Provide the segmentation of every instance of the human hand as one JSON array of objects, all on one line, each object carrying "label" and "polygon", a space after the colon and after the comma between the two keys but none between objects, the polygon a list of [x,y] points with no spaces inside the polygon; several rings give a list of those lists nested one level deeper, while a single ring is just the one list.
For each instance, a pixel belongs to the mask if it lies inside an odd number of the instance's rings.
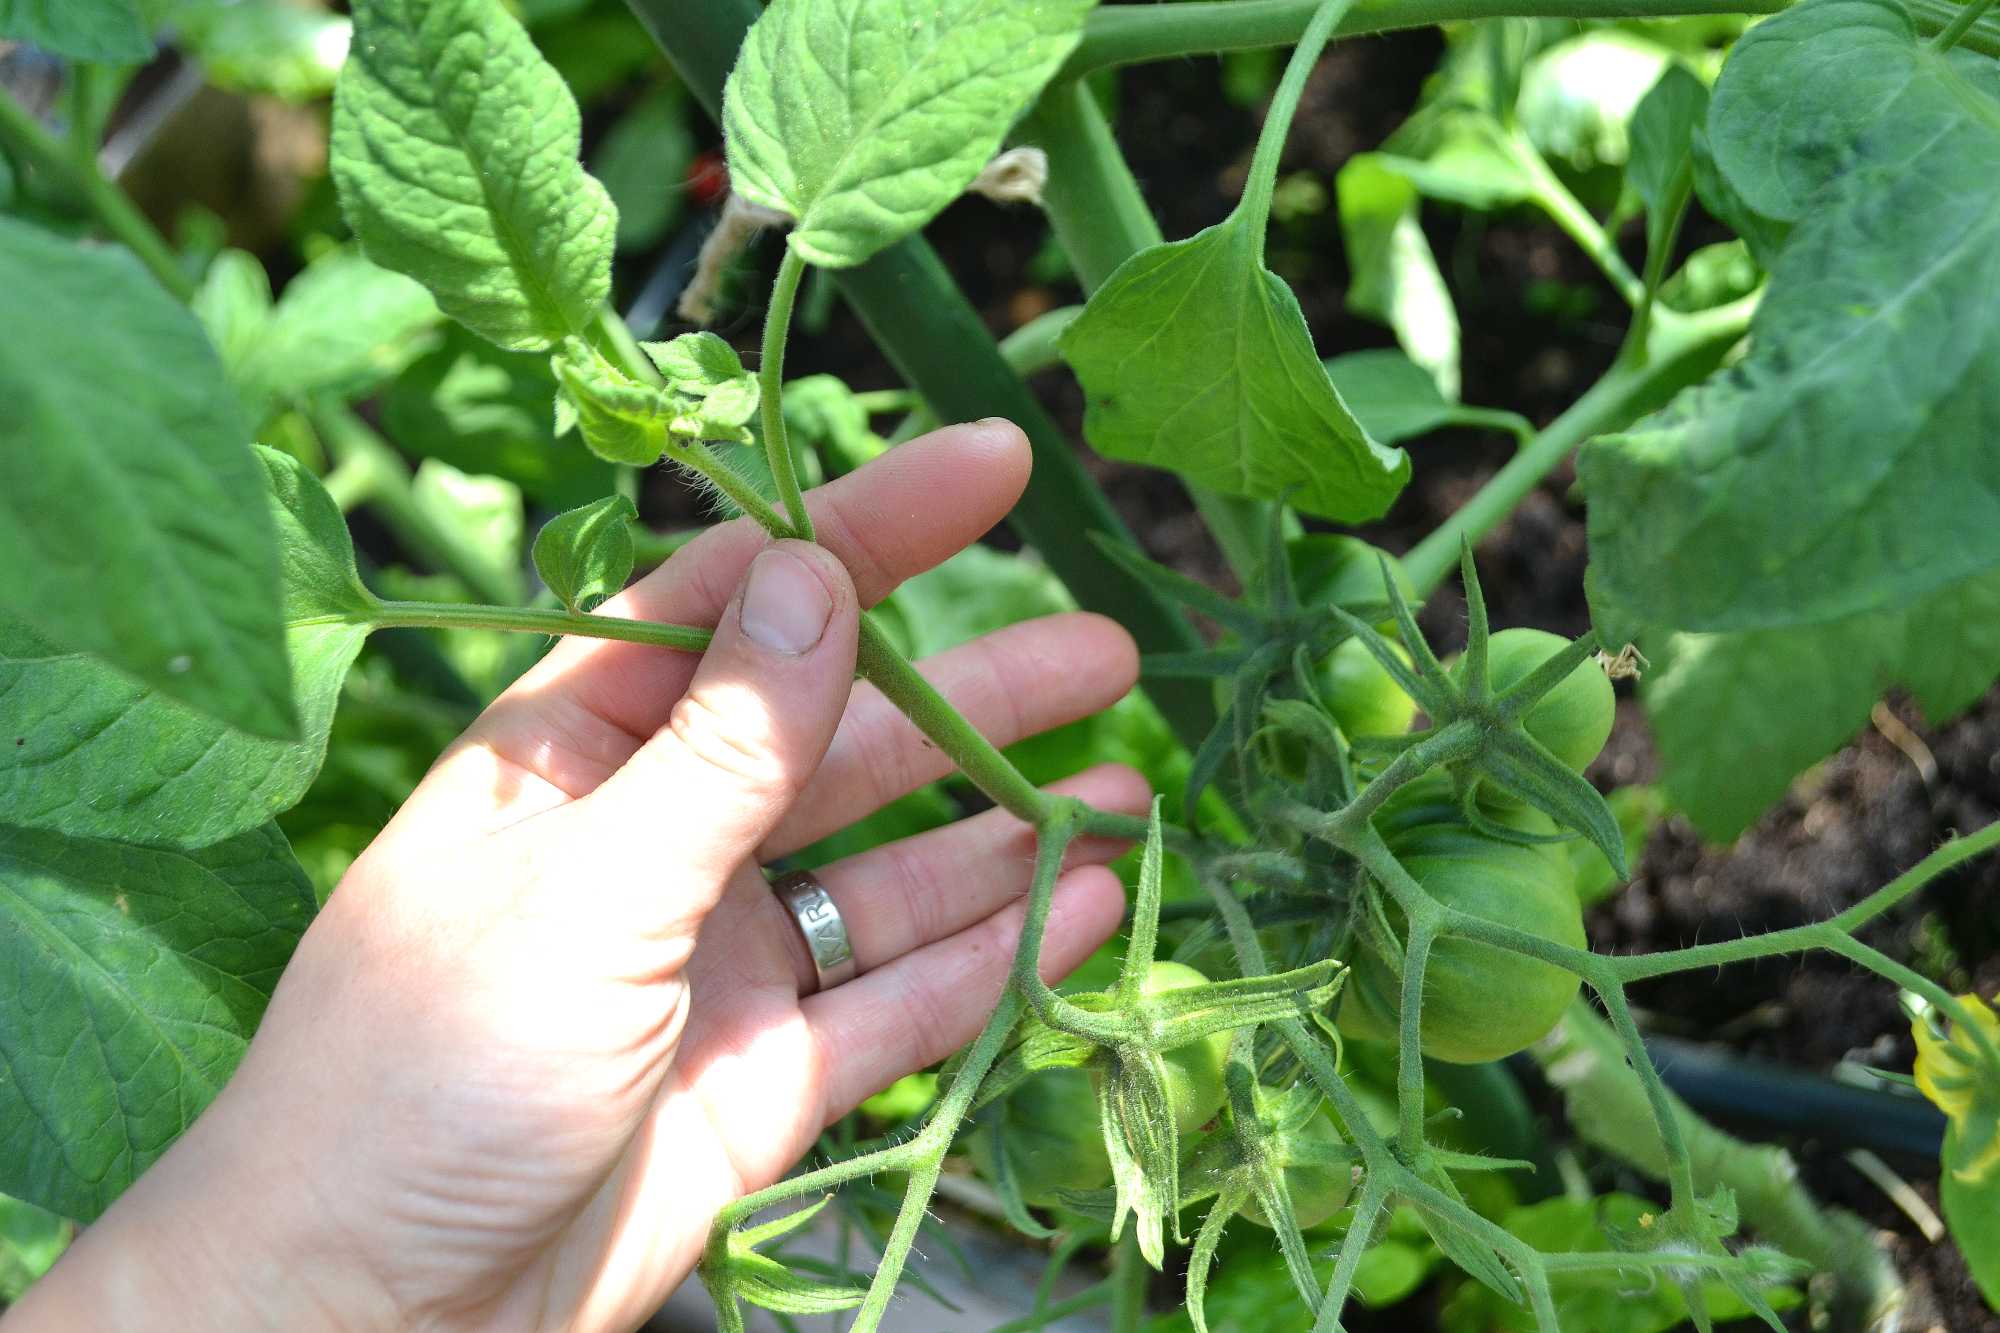
[{"label": "human hand", "polygon": [[[1018,429],[991,421],[935,432],[812,495],[822,547],[768,541],[743,519],[708,532],[601,610],[610,615],[718,626],[703,658],[611,641],[567,639],[480,717],[353,867],[302,941],[240,1069],[217,1101],[15,1311],[23,1325],[147,1327],[621,1328],[638,1325],[694,1266],[717,1208],[778,1178],[833,1120],[894,1079],[942,1058],[972,1037],[1001,992],[1033,858],[1028,827],[999,810],[814,870],[840,907],[862,972],[819,995],[800,932],[758,869],[947,772],[947,760],[869,686],[853,682],[858,609],[966,545],[1003,516],[1025,486],[1030,454]],[[1134,683],[1137,656],[1125,632],[1101,617],[1068,614],[1014,627],[933,659],[923,669],[961,712],[1001,744],[1104,708]],[[1104,863],[1119,845],[1080,839],[1056,891],[1042,966],[1051,980],[1076,966],[1119,925],[1124,893]],[[1132,770],[1101,767],[1062,788],[1104,808],[1143,812],[1147,787]]]}]

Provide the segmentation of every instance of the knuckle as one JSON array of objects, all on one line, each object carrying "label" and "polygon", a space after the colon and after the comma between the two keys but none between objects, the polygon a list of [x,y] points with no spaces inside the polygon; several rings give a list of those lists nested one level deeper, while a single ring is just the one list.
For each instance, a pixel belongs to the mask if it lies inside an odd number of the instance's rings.
[{"label": "knuckle", "polygon": [[675,703],[666,726],[685,751],[703,765],[720,773],[745,790],[771,797],[794,795],[796,783],[783,758],[774,720],[761,708],[743,703],[727,707],[698,688]]}]

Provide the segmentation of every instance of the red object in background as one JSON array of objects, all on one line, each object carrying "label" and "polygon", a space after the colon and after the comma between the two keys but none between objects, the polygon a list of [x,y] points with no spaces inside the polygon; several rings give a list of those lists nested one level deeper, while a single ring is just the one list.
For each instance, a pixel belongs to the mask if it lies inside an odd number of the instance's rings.
[{"label": "red object in background", "polygon": [[729,182],[726,163],[721,149],[709,149],[698,154],[690,164],[686,173],[686,184],[691,198],[698,206],[709,207],[718,203],[728,194]]}]

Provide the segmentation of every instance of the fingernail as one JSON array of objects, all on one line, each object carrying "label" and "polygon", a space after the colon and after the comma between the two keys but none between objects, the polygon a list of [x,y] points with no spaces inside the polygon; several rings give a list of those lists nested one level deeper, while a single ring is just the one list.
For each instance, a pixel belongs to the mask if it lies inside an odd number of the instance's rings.
[{"label": "fingernail", "polygon": [[797,557],[775,546],[758,555],[750,568],[739,613],[741,629],[750,640],[767,649],[793,655],[804,654],[821,640],[832,611],[832,600],[822,580]]}]

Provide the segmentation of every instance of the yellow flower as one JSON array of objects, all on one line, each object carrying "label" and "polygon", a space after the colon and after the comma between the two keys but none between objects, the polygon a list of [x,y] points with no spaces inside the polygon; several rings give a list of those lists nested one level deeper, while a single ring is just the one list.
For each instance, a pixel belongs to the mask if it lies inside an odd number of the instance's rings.
[{"label": "yellow flower", "polygon": [[[1989,1053],[2000,1049],[2000,1015],[1981,998],[1970,994],[1957,997],[1971,1019],[1970,1025],[1955,1025],[1947,1032],[1931,1020],[1942,1017],[1934,1012],[1913,1019],[1912,1031],[1918,1050],[1913,1076],[1922,1093],[1946,1114],[1955,1132],[1955,1161],[1949,1164],[1954,1176],[1967,1183],[1978,1183],[2000,1172],[2000,1064]],[[1985,1053],[1968,1028],[1975,1029],[1987,1039]]]}]

